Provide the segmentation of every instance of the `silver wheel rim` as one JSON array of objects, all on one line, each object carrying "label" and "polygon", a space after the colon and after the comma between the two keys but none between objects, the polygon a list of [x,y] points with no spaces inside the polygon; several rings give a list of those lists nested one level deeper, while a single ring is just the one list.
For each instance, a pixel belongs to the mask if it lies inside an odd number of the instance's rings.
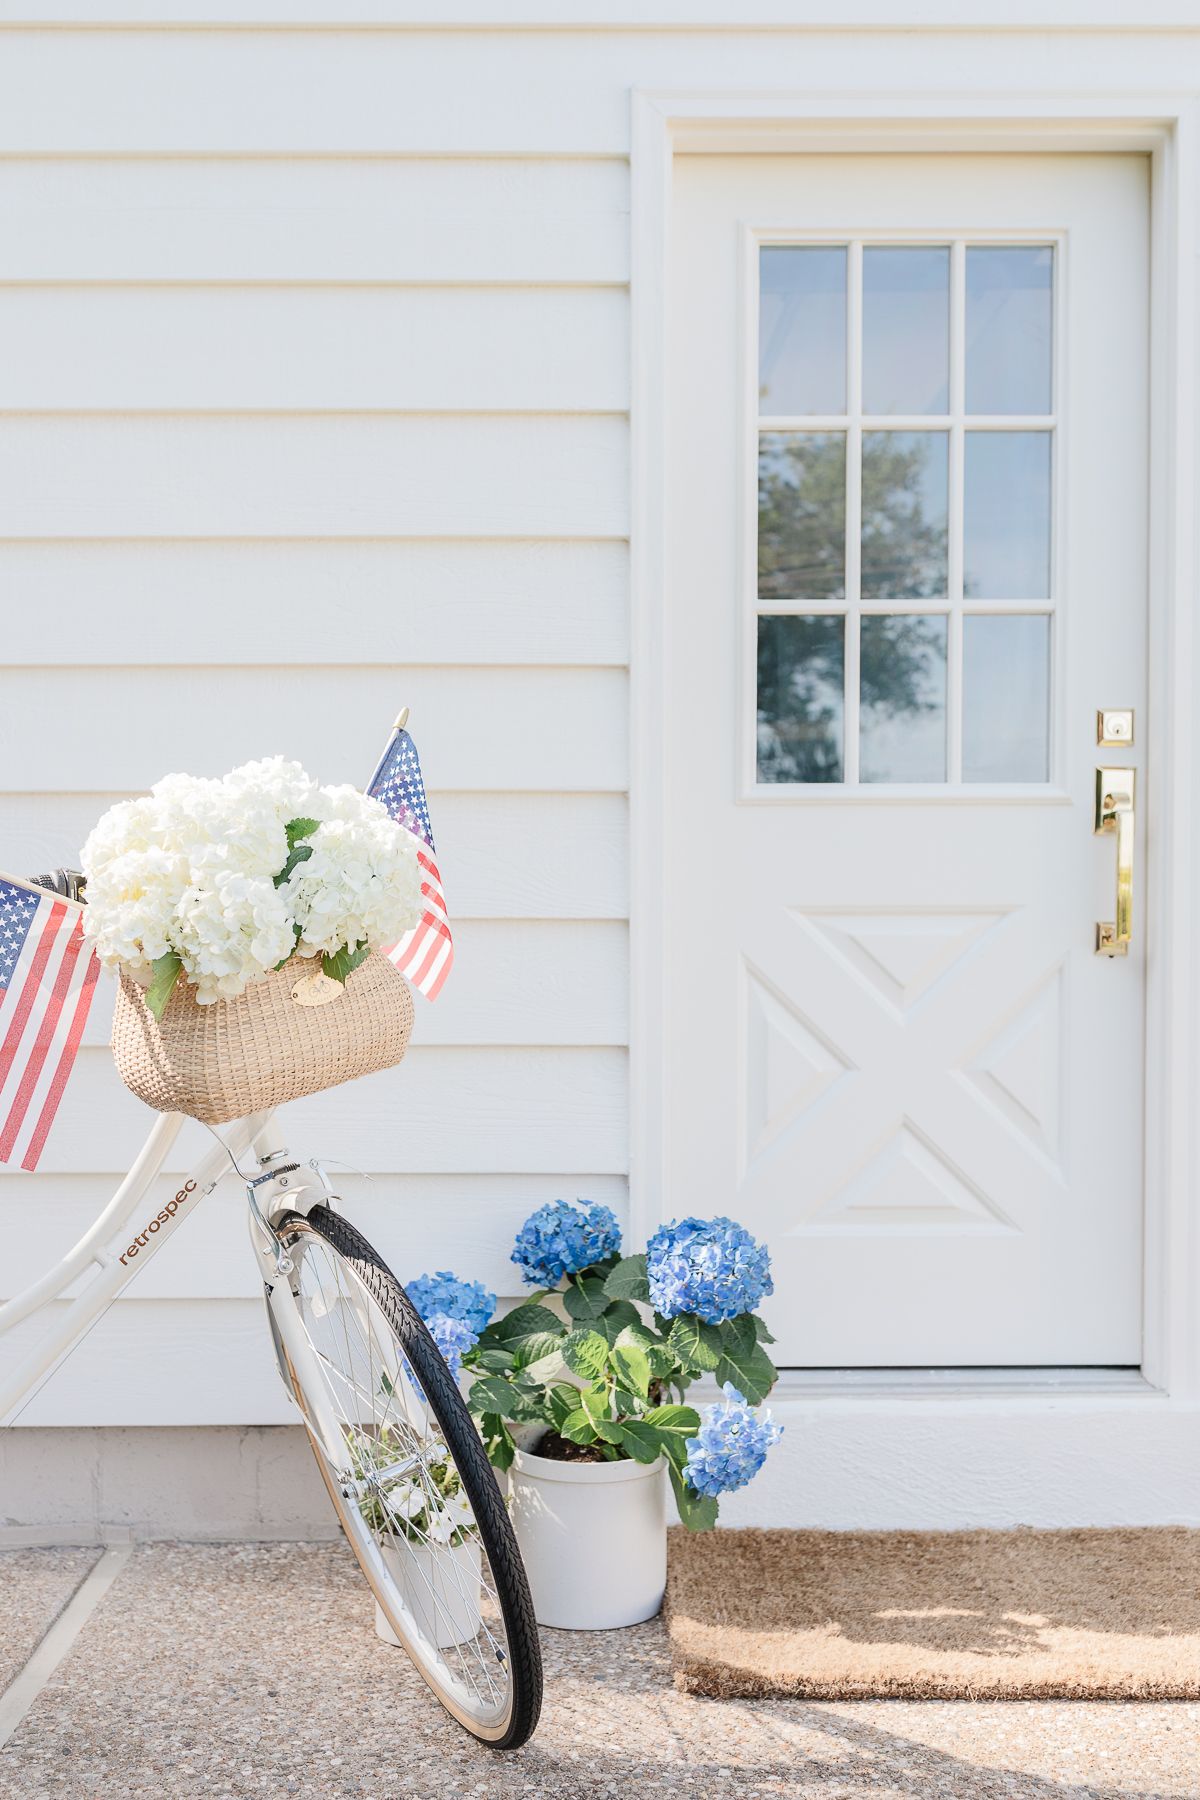
[{"label": "silver wheel rim", "polygon": [[312,1226],[299,1222],[287,1231],[294,1268],[291,1284],[329,1406],[337,1418],[346,1446],[342,1466],[333,1467],[317,1432],[309,1431],[343,1524],[383,1613],[415,1665],[448,1710],[477,1735],[501,1737],[512,1715],[511,1658],[495,1577],[441,1427],[391,1325],[350,1264]]}]

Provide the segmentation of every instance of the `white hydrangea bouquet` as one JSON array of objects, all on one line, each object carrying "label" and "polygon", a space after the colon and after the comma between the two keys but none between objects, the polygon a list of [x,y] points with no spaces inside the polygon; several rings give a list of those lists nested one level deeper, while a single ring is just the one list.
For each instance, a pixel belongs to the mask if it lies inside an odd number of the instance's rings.
[{"label": "white hydrangea bouquet", "polygon": [[[114,805],[99,821],[81,852],[87,887],[86,931],[102,962],[121,971],[114,1049],[122,1078],[150,1104],[208,1119],[235,1117],[399,1060],[411,1029],[411,998],[401,975],[377,952],[403,938],[422,916],[421,876],[415,835],[390,817],[384,805],[349,786],[320,786],[296,763],[278,757],[245,764],[219,779],[169,774],[146,795]],[[222,1058],[220,1098],[197,1091],[199,1064]],[[349,992],[358,997],[360,1018],[350,1006],[311,1011]],[[256,1081],[228,1059],[265,1068],[268,1079]],[[308,1016],[296,1024],[289,1000]]]},{"label": "white hydrangea bouquet", "polygon": [[417,923],[421,909],[420,875],[414,835],[392,820],[382,804],[349,786],[318,786],[298,764],[278,757],[243,765],[219,780],[169,774],[145,796],[118,803],[102,816],[81,853],[88,900],[85,929],[103,963],[124,970],[146,990],[146,1004],[160,1019],[180,975],[193,984],[199,1005],[240,996],[249,984],[293,957],[321,957],[324,975],[342,983],[371,950],[395,942]]}]

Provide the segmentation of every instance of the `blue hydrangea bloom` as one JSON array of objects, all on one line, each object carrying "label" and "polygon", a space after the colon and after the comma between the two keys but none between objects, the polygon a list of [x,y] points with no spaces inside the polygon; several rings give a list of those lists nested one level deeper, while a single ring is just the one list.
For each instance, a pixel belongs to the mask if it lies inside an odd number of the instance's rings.
[{"label": "blue hydrangea bloom", "polygon": [[478,1334],[462,1319],[443,1313],[433,1313],[426,1322],[436,1345],[448,1365],[453,1376],[457,1379],[461,1371],[463,1355],[476,1343]]},{"label": "blue hydrangea bloom", "polygon": [[686,1441],[687,1459],[683,1472],[684,1480],[696,1493],[715,1498],[746,1485],[762,1467],[768,1451],[784,1432],[767,1411],[756,1412],[734,1386],[728,1382],[723,1385],[725,1400],[706,1407],[698,1435]]},{"label": "blue hydrangea bloom", "polygon": [[692,1217],[662,1226],[650,1239],[647,1248],[647,1274],[652,1304],[666,1318],[688,1312],[713,1325],[755,1310],[763,1298],[773,1293],[769,1253],[745,1228],[724,1216],[705,1221]]},{"label": "blue hydrangea bloom", "polygon": [[560,1200],[542,1206],[525,1221],[516,1238],[511,1260],[521,1267],[525,1280],[533,1286],[552,1288],[563,1278],[619,1252],[621,1241],[619,1224],[609,1207],[600,1204],[574,1205]]},{"label": "blue hydrangea bloom", "polygon": [[485,1288],[482,1283],[463,1280],[448,1271],[439,1271],[432,1275],[424,1274],[407,1284],[407,1293],[425,1323],[431,1327],[432,1318],[437,1314],[465,1322],[476,1336],[482,1332],[493,1316],[497,1297]]}]

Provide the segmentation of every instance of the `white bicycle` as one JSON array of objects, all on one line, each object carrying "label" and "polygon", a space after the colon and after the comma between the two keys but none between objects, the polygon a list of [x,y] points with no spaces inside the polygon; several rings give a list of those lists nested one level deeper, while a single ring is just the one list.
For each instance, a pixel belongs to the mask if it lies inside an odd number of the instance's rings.
[{"label": "white bicycle", "polygon": [[[23,1322],[90,1271],[90,1278],[48,1333],[0,1383],[0,1421],[8,1421],[231,1167],[245,1183],[251,1243],[264,1283],[267,1317],[281,1379],[297,1407],[342,1528],[388,1625],[444,1708],[475,1737],[497,1749],[517,1748],[537,1726],[542,1690],[540,1647],[527,1582],[507,1510],[458,1386],[406,1293],[383,1260],[347,1219],[319,1161],[295,1155],[284,1145],[269,1112],[235,1122],[184,1182],[155,1193],[184,1116],[162,1113],[115,1196],[57,1268],[0,1307],[0,1335]],[[32,881],[82,899],[82,878],[70,870]]]}]

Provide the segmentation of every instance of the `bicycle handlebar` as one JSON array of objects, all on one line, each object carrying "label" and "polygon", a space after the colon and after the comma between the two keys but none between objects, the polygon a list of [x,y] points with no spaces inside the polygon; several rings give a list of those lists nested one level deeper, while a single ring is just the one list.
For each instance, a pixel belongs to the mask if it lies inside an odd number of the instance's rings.
[{"label": "bicycle handlebar", "polygon": [[86,902],[86,879],[82,872],[64,867],[53,872],[31,875],[26,878],[30,885],[35,885],[75,901]]}]

